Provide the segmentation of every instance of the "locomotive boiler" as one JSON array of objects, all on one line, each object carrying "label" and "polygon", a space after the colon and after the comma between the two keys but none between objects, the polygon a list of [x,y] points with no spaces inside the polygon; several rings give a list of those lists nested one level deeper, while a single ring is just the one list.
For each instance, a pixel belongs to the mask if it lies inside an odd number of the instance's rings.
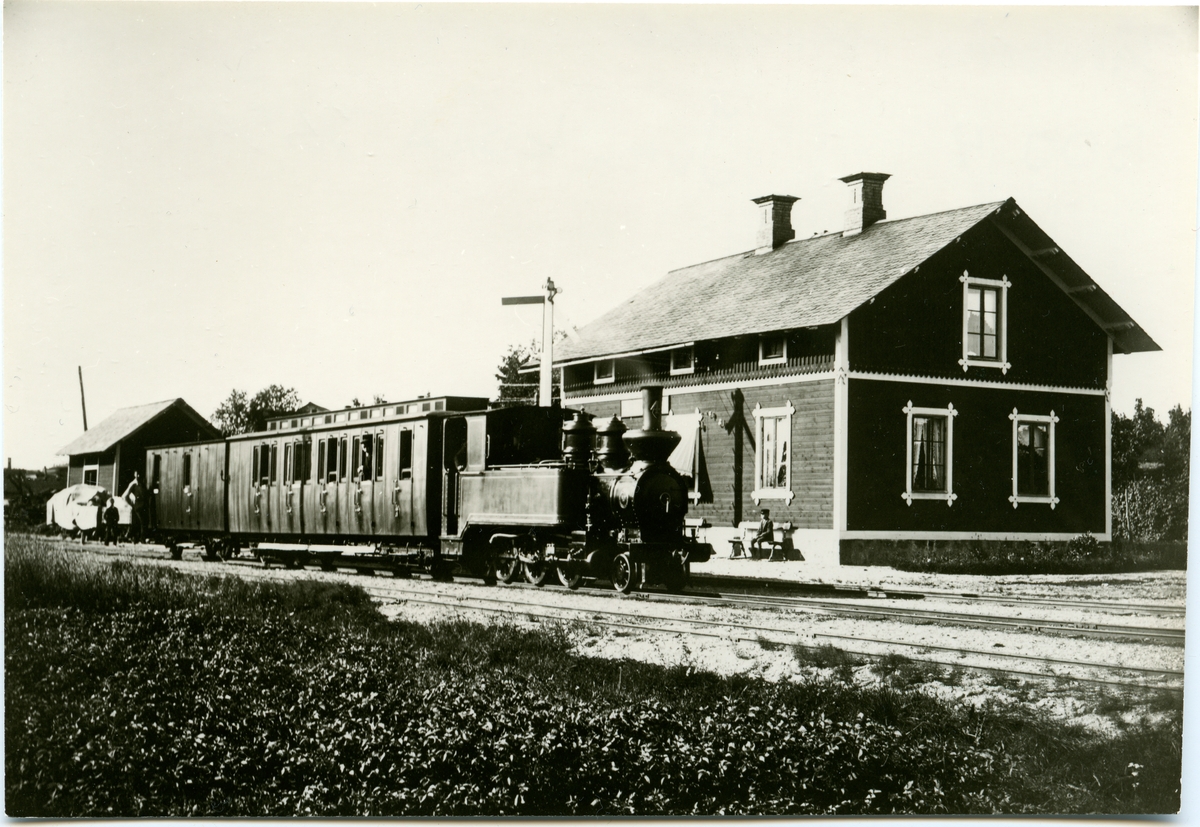
[{"label": "locomotive boiler", "polygon": [[210,556],[228,556],[248,549],[268,564],[346,566],[405,574],[420,570],[448,578],[456,566],[472,575],[509,582],[520,576],[539,586],[553,576],[572,589],[588,578],[607,580],[623,593],[654,582],[674,591],[684,587],[690,563],[709,559],[713,550],[683,532],[688,503],[686,482],[667,461],[680,436],[660,428],[661,387],[643,388],[643,427],[628,432],[617,418],[594,424],[585,413],[558,408],[517,407],[488,410],[410,412],[402,407],[380,410],[378,418],[338,421],[332,416],[289,431],[245,434],[218,441],[147,449],[146,463],[153,495],[151,521],[157,537],[178,557],[184,544],[203,545]]}]

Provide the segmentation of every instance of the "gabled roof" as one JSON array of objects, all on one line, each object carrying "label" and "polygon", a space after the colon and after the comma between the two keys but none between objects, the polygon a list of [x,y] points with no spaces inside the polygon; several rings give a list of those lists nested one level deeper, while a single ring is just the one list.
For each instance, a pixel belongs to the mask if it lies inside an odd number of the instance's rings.
[{"label": "gabled roof", "polygon": [[856,236],[834,233],[791,242],[760,256],[752,251],[676,270],[578,331],[580,338],[557,345],[555,362],[560,364],[606,356],[637,353],[711,339],[836,323],[969,230],[991,219],[1113,337],[1119,351],[1158,350],[1158,346],[1073,261],[1056,249],[1053,261],[1034,252],[1054,247],[1047,236],[1010,199],[936,214],[876,223]]},{"label": "gabled roof", "polygon": [[58,455],[73,455],[104,452],[171,409],[176,407],[191,418],[200,426],[216,436],[220,433],[181,398],[177,398],[118,410],[104,420],[58,451]]}]

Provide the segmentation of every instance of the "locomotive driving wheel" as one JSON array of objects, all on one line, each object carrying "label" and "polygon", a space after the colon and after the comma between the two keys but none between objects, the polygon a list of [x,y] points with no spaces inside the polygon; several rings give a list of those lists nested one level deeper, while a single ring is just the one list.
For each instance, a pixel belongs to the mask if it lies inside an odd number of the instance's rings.
[{"label": "locomotive driving wheel", "polygon": [[628,553],[622,553],[613,558],[611,576],[613,587],[622,594],[626,594],[633,590],[635,577],[633,564]]},{"label": "locomotive driving wheel", "polygon": [[557,572],[559,581],[567,588],[571,590],[577,590],[584,579],[584,574],[577,569],[573,571],[566,567],[558,567]]},{"label": "locomotive driving wheel", "polygon": [[666,564],[663,576],[663,585],[669,593],[678,593],[682,592],[687,581],[688,572],[686,559],[682,561],[673,556]]},{"label": "locomotive driving wheel", "polygon": [[508,556],[504,557],[499,557],[496,562],[495,571],[496,578],[501,582],[507,584],[512,583],[517,577],[521,569],[521,562],[514,556]]},{"label": "locomotive driving wheel", "polygon": [[530,583],[536,586],[540,586],[544,585],[548,578],[550,571],[545,563],[541,562],[537,563],[522,563],[526,580]]}]

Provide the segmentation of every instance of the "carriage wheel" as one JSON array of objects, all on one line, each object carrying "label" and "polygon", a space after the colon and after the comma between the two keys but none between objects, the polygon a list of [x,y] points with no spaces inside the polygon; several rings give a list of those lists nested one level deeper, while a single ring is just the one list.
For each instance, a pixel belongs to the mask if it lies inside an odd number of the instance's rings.
[{"label": "carriage wheel", "polygon": [[626,594],[634,589],[634,567],[628,553],[622,553],[613,558],[611,576],[613,587],[622,594]]},{"label": "carriage wheel", "polygon": [[549,569],[545,563],[536,563],[534,564],[524,563],[523,566],[525,577],[528,582],[536,586],[543,586],[549,577]]},{"label": "carriage wheel", "polygon": [[571,590],[578,589],[585,577],[583,573],[577,569],[571,574],[566,567],[559,567],[557,570],[559,581],[567,588]]},{"label": "carriage wheel", "polygon": [[514,581],[520,572],[521,568],[521,562],[515,557],[502,557],[497,560],[495,568],[495,575],[499,581],[508,584]]}]

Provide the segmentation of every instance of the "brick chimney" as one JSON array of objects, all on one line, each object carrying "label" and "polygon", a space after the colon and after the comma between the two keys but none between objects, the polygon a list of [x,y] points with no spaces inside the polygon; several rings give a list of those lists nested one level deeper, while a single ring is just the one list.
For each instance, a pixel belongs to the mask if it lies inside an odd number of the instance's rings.
[{"label": "brick chimney", "polygon": [[754,203],[761,207],[762,219],[757,234],[755,254],[758,255],[772,251],[795,237],[795,232],[791,224],[791,213],[794,203],[800,199],[792,196],[771,195],[753,199]]},{"label": "brick chimney", "polygon": [[861,172],[839,179],[848,185],[851,195],[851,205],[845,215],[845,228],[842,237],[850,237],[858,234],[886,216],[882,201],[882,191],[884,182],[889,178],[890,174]]}]

